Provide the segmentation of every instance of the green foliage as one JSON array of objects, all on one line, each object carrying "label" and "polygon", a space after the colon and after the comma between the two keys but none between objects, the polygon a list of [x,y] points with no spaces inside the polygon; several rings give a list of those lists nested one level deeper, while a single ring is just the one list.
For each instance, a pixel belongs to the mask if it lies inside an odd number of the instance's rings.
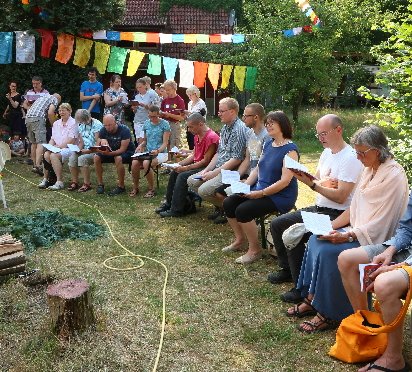
[{"label": "green foliage", "polygon": [[[124,0],[109,0],[93,2],[82,0],[67,0],[63,1],[45,0],[30,0],[30,5],[29,10],[25,11],[20,0],[11,0],[2,5],[3,16],[0,20],[0,31],[9,31],[33,29],[41,27],[61,32],[66,32],[76,34],[86,31],[95,31],[103,29],[110,29],[115,23],[120,21],[124,11],[125,5]],[[48,19],[44,20],[37,14],[33,12],[34,7],[39,7],[45,10],[49,15]]]},{"label": "green foliage", "polygon": [[65,215],[58,211],[44,211],[40,210],[26,215],[21,215],[5,214],[0,217],[0,229],[3,233],[7,232],[22,241],[25,248],[26,253],[31,253],[39,247],[50,247],[54,242],[67,239],[93,240],[105,234],[105,228],[90,220],[85,221],[76,219]]},{"label": "green foliage", "polygon": [[369,99],[373,98],[380,101],[379,110],[376,115],[374,122],[386,127],[396,130],[400,138],[392,142],[393,149],[397,158],[407,171],[409,179],[412,180],[412,69],[412,0],[409,0],[408,14],[404,20],[400,22],[396,22],[390,19],[385,19],[381,26],[383,30],[391,34],[388,39],[372,49],[373,55],[377,58],[381,65],[380,71],[377,76],[376,82],[391,89],[388,96],[373,96],[364,89],[360,89]]}]

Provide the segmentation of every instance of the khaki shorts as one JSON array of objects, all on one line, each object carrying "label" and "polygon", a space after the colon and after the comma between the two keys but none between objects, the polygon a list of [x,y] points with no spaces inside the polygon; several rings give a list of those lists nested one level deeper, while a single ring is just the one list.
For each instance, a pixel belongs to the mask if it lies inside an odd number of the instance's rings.
[{"label": "khaki shorts", "polygon": [[36,118],[26,118],[26,124],[28,135],[29,141],[34,144],[46,143],[46,121],[44,118],[38,117],[34,117]]},{"label": "khaki shorts", "polygon": [[169,122],[170,127],[171,131],[169,142],[171,148],[175,146],[179,148],[180,148],[181,144],[181,127],[179,122],[173,123],[174,122]]}]

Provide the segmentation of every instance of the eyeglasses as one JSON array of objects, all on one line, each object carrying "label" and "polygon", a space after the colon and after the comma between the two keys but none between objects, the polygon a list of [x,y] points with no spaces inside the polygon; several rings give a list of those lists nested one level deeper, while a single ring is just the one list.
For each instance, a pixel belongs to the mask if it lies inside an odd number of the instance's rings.
[{"label": "eyeglasses", "polygon": [[218,114],[222,114],[230,110],[231,109],[226,109],[228,110],[220,110],[219,109]]},{"label": "eyeglasses", "polygon": [[271,127],[278,123],[277,121],[271,120],[270,119],[266,121],[264,125],[266,127]]},{"label": "eyeglasses", "polygon": [[332,129],[331,130],[322,132],[321,133],[317,133],[316,132],[315,137],[319,139],[320,137],[324,137],[338,128],[339,127],[336,127]]},{"label": "eyeglasses", "polygon": [[369,152],[371,150],[377,150],[373,148],[370,148],[364,151],[355,151],[357,155],[357,156],[361,157],[365,157],[367,152]]},{"label": "eyeglasses", "polygon": [[247,117],[252,117],[256,115],[252,114],[248,114],[250,115],[243,114],[242,117],[246,118]]}]

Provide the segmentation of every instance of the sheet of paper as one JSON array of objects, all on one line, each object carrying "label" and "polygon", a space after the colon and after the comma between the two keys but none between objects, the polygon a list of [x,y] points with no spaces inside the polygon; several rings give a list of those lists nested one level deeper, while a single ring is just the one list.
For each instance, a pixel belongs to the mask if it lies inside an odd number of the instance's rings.
[{"label": "sheet of paper", "polygon": [[330,216],[311,212],[301,211],[301,215],[306,228],[306,229],[316,235],[328,235],[333,229],[331,223]]},{"label": "sheet of paper", "polygon": [[178,153],[179,151],[179,149],[175,146],[171,148],[169,152],[174,153]]},{"label": "sheet of paper", "polygon": [[231,191],[235,194],[249,194],[250,192],[250,185],[246,184],[242,182],[233,182],[230,187],[231,187]]},{"label": "sheet of paper", "polygon": [[42,145],[45,149],[54,153],[60,153],[61,151],[61,149],[50,144],[42,144]]},{"label": "sheet of paper", "polygon": [[314,175],[310,174],[310,173],[307,167],[288,156],[286,155],[284,158],[284,163],[286,168],[293,170],[299,171],[305,173],[309,178],[313,179],[317,179]]},{"label": "sheet of paper", "polygon": [[235,171],[227,170],[222,169],[221,171],[222,179],[222,183],[225,184],[230,184],[230,185],[235,182],[239,182],[240,180],[240,176],[239,172]]},{"label": "sheet of paper", "polygon": [[134,154],[131,156],[133,158],[145,155],[149,155],[151,153],[147,152],[138,152]]},{"label": "sheet of paper", "polygon": [[69,144],[66,146],[68,147],[70,151],[76,152],[80,152],[80,148],[77,145]]},{"label": "sheet of paper", "polygon": [[162,163],[162,165],[161,163],[162,167],[170,168],[173,169],[178,167],[181,165],[178,163]]}]

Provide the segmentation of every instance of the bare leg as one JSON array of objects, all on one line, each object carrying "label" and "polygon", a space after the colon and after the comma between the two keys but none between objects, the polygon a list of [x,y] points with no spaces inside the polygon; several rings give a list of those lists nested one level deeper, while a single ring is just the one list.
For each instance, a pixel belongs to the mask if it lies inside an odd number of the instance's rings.
[{"label": "bare leg", "polygon": [[[47,150],[44,154],[44,157],[45,161],[46,161],[51,164],[51,160],[50,157],[51,153],[48,151]],[[43,166],[44,179],[48,179],[49,173],[49,171],[44,167]]]},{"label": "bare leg", "polygon": [[340,271],[343,284],[347,295],[355,313],[358,310],[364,310],[368,309],[367,296],[366,292],[360,292],[359,273],[358,265],[362,263],[368,263],[369,259],[367,254],[364,249],[361,247],[343,251],[338,258],[338,266]]},{"label": "bare leg", "polygon": [[125,186],[124,182],[125,178],[125,170],[124,165],[123,165],[121,156],[115,156],[115,162],[118,178],[118,186],[122,188],[126,187]]},{"label": "bare leg", "polygon": [[241,228],[247,239],[249,246],[249,248],[246,254],[246,256],[254,256],[259,254],[263,251],[258,240],[258,232],[256,224],[254,220],[251,221],[246,223],[239,223]]},{"label": "bare leg", "polygon": [[[402,306],[401,298],[407,290],[408,284],[404,275],[398,270],[394,270],[382,274],[377,277],[375,281],[374,287],[376,295],[381,307],[384,322],[387,324],[391,323],[397,316]],[[382,356],[375,361],[374,364],[387,368],[395,370],[402,369],[405,365],[405,361],[402,354],[403,340],[403,321],[397,328],[388,334],[388,344],[386,349]],[[368,365],[358,370],[361,372],[367,371]],[[377,371],[375,368],[370,371]]]},{"label": "bare leg", "polygon": [[99,185],[102,185],[103,183],[103,168],[100,156],[96,155],[93,157],[95,168],[97,180]]},{"label": "bare leg", "polygon": [[32,143],[31,146],[31,151],[30,156],[32,161],[35,166],[39,166],[40,165],[40,161],[38,164],[36,161],[36,154],[37,144]]},{"label": "bare leg", "polygon": [[140,173],[140,161],[138,160],[133,160],[132,163],[131,170],[132,174],[133,186],[133,191],[137,191],[139,189]]},{"label": "bare leg", "polygon": [[[312,309],[313,308],[306,303],[304,302],[300,303],[302,304],[296,305],[297,307],[298,305],[298,311],[300,312],[304,312]],[[307,302],[311,303],[314,295],[310,294],[306,297]],[[292,306],[294,307],[290,307],[287,311],[289,314],[293,314],[295,309],[295,306]]]},{"label": "bare leg", "polygon": [[37,166],[41,166],[41,164],[43,153],[43,146],[42,146],[39,144],[32,144],[32,155],[33,153],[33,146],[35,147],[34,150],[34,154],[36,154],[31,156],[35,156],[34,164]]},{"label": "bare leg", "polygon": [[69,167],[69,168],[71,174],[71,178],[72,178],[71,182],[76,183],[78,183],[78,178],[79,172],[78,167]]},{"label": "bare leg", "polygon": [[61,155],[59,154],[52,153],[50,156],[50,158],[52,166],[57,178],[57,182],[62,182],[62,168]]},{"label": "bare leg", "polygon": [[91,182],[90,177],[90,169],[88,165],[86,165],[81,167],[81,170],[83,178],[83,182],[86,184],[90,185]]},{"label": "bare leg", "polygon": [[215,205],[219,207],[220,208],[222,208],[223,204],[223,200],[224,201],[226,197],[224,195],[217,193],[215,194],[216,200],[216,201]]},{"label": "bare leg", "polygon": [[235,219],[237,218],[227,218],[228,222],[232,229],[234,233],[235,238],[231,245],[232,246],[237,248],[237,247],[241,248],[241,247],[245,241],[245,236],[240,223]]}]

